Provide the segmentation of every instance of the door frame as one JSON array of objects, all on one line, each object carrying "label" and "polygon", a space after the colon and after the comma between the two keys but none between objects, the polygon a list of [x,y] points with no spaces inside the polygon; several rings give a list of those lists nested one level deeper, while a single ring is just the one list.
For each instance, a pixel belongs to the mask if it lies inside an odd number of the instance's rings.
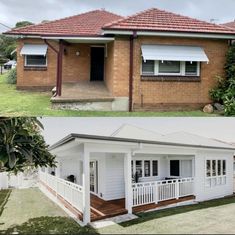
[{"label": "door frame", "polygon": [[[91,52],[92,48],[103,48],[104,50],[104,56],[103,60],[104,59],[103,74],[103,80],[100,80],[101,82],[104,81],[105,81],[105,65],[106,51],[107,50],[106,45],[90,45],[90,80],[89,78],[90,82],[96,81],[96,80],[91,80],[91,59],[92,61]],[[98,79],[97,82],[98,81],[99,81]]]}]

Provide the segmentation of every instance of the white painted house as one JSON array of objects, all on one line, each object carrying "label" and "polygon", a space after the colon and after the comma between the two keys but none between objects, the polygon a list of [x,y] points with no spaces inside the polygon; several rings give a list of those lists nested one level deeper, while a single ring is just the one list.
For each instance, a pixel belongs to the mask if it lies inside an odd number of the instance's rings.
[{"label": "white painted house", "polygon": [[[40,174],[41,187],[45,193],[52,195],[69,210],[86,224],[93,220],[104,218],[115,215],[159,208],[163,206],[197,202],[233,195],[233,160],[235,147],[219,141],[187,133],[175,133],[163,135],[128,125],[124,125],[110,136],[98,136],[78,134],[71,134],[52,146],[49,150],[56,155],[57,169],[47,169]],[[67,181],[69,175],[74,183]]]}]

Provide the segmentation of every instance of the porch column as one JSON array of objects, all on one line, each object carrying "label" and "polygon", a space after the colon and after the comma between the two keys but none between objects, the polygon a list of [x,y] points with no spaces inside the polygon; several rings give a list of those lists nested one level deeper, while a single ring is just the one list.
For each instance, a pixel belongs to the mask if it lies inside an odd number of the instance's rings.
[{"label": "porch column", "polygon": [[127,211],[128,209],[128,214],[132,214],[133,201],[132,184],[132,176],[131,167],[132,155],[131,153],[127,153],[126,155],[125,153],[124,164],[124,169],[125,175],[124,173],[125,181],[125,207]]},{"label": "porch column", "polygon": [[90,223],[90,165],[90,153],[86,148],[84,143],[83,160],[83,173],[82,178],[83,184],[83,222],[86,224]]}]

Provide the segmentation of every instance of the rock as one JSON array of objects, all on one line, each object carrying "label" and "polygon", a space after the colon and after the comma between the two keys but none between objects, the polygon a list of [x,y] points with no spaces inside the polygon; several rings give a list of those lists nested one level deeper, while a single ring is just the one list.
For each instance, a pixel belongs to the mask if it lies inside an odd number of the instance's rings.
[{"label": "rock", "polygon": [[216,110],[220,112],[224,111],[224,106],[223,105],[219,103],[215,103],[214,106]]},{"label": "rock", "polygon": [[214,109],[212,105],[210,104],[206,105],[203,109],[204,114],[205,113],[209,113],[210,114],[214,112]]}]

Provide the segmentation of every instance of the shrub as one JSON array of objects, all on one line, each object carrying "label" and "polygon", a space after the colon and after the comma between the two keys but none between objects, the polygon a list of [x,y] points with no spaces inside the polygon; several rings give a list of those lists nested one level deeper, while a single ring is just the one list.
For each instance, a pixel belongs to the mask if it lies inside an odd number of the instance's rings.
[{"label": "shrub", "polygon": [[16,68],[12,69],[11,69],[7,75],[6,80],[8,84],[16,84],[17,76]]},{"label": "shrub", "polygon": [[225,78],[219,77],[216,78],[218,82],[218,86],[210,91],[210,95],[213,101],[216,102],[220,103],[224,105],[225,113],[226,116],[235,116],[235,44],[233,44],[229,49],[228,53],[227,54],[227,58],[225,68],[226,76]]}]

